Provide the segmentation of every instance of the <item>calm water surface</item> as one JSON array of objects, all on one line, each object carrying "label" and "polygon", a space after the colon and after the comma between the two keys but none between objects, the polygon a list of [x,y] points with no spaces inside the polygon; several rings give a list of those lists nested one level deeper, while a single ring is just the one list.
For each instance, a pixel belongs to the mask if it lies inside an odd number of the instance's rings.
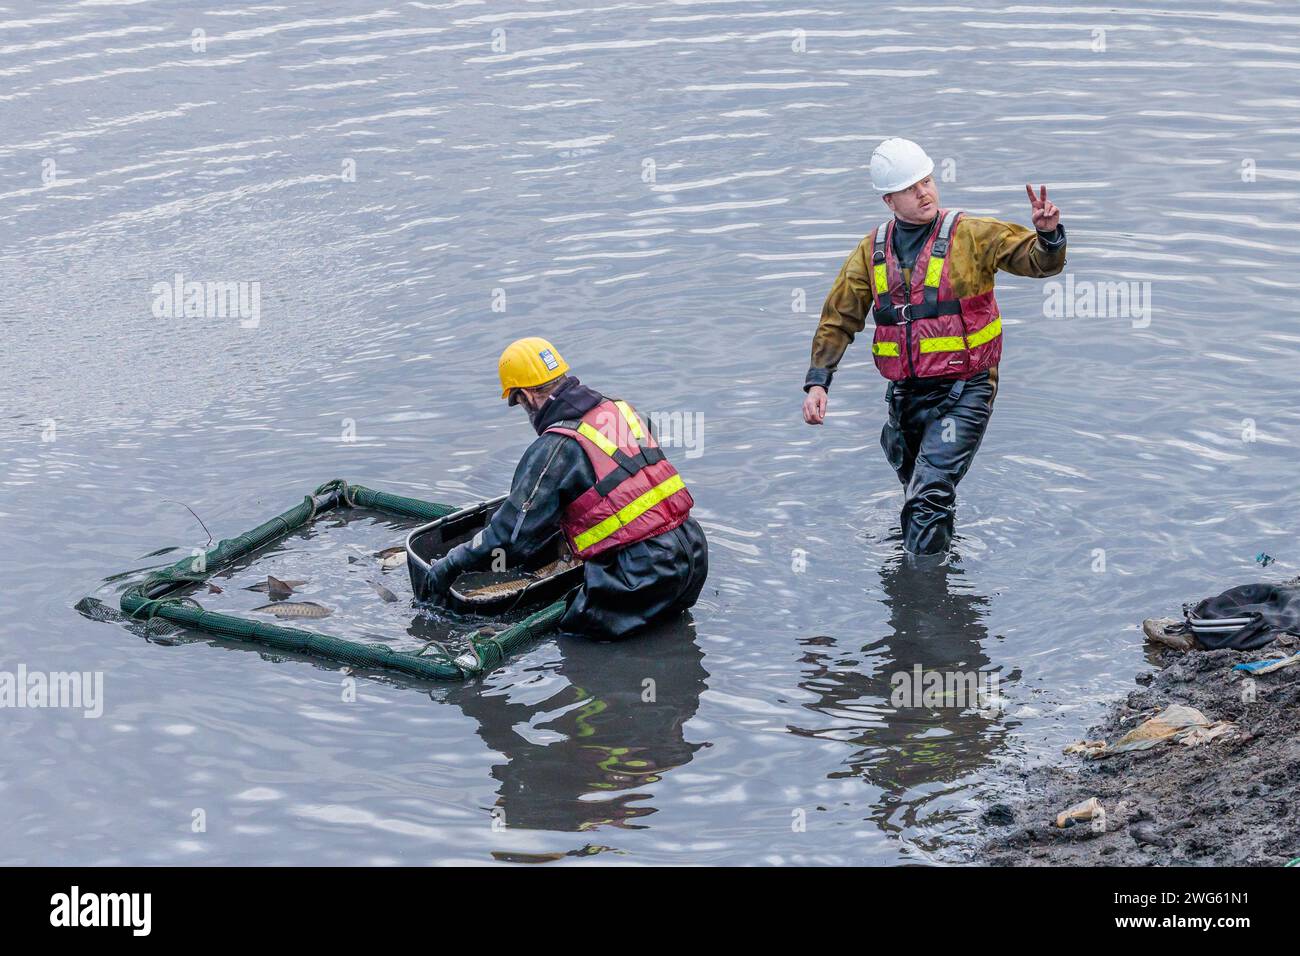
[{"label": "calm water surface", "polygon": [[[103,671],[103,718],[68,710],[6,710],[0,723],[0,863],[396,863],[526,861],[645,863],[943,863],[967,860],[983,806],[1015,790],[1016,770],[1052,758],[1146,667],[1137,622],[1256,575],[1261,551],[1295,574],[1297,320],[1300,13],[1284,2],[925,4],[742,2],[143,2],[91,0],[0,8],[0,321],[4,335],[0,399],[0,669]],[[587,382],[651,410],[703,421],[702,442],[674,451],[711,539],[711,581],[691,619],[621,647],[545,640],[477,684],[432,687],[363,677],[350,704],[337,669],[201,638],[160,644],[72,611],[91,592],[111,604],[137,573],[208,541],[183,501],[221,538],[252,527],[332,476],[443,502],[471,502],[503,491],[531,430],[496,397],[495,357],[511,337],[549,335]],[[864,171],[873,143],[896,133],[920,140],[941,164],[944,205],[1027,223],[1024,182],[1047,183],[1068,228],[1070,281],[1138,283],[1150,313],[1047,318],[1042,281],[1006,277],[999,285],[1007,342],[996,415],[963,491],[955,562],[923,576],[898,566],[898,485],[878,449],[882,384],[860,342],[839,372],[826,428],[802,425],[800,386],[821,301],[847,253],[884,214]],[[325,520],[227,578],[207,607],[246,611],[258,597],[239,589],[268,572],[310,579],[309,596],[337,610],[321,629],[362,640],[413,641],[420,629],[408,607],[378,600],[369,552],[401,541],[400,523],[359,515]],[[889,675],[914,666],[997,671],[1007,707],[1000,713],[891,709]],[[154,284],[185,280],[259,283],[259,319],[156,316]],[[381,575],[405,599],[400,571]]]}]

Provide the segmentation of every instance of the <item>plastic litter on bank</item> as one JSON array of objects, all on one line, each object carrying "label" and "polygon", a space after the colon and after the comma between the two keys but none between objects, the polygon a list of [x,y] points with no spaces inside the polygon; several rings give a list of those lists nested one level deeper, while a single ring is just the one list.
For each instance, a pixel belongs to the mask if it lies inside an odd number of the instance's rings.
[{"label": "plastic litter on bank", "polygon": [[1237,725],[1228,721],[1211,721],[1196,708],[1175,704],[1165,708],[1161,713],[1147,720],[1112,745],[1108,745],[1103,741],[1080,741],[1069,745],[1063,750],[1067,754],[1079,753],[1090,759],[1150,749],[1164,742],[1175,742],[1190,746],[1200,745],[1236,733]]}]

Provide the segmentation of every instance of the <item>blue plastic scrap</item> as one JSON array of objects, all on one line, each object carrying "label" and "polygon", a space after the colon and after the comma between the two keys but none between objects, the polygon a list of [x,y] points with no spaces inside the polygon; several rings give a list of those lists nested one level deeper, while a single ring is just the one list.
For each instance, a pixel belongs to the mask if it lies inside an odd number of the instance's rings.
[{"label": "blue plastic scrap", "polygon": [[1273,658],[1234,665],[1234,670],[1258,674],[1265,674],[1289,666],[1300,663],[1300,653],[1283,658]]}]

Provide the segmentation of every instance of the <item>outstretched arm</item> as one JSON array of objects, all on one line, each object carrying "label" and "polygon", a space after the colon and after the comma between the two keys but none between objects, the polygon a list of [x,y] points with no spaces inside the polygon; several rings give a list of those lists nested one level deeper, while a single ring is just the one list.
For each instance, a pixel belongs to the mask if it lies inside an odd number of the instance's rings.
[{"label": "outstretched arm", "polygon": [[558,530],[563,510],[594,481],[594,474],[584,452],[575,440],[563,435],[544,434],[531,444],[516,467],[509,496],[496,512],[486,528],[471,541],[457,546],[435,564],[431,575],[436,583],[435,590],[443,590],[461,572],[488,568],[496,557],[502,557],[507,565],[514,566],[535,555]]}]

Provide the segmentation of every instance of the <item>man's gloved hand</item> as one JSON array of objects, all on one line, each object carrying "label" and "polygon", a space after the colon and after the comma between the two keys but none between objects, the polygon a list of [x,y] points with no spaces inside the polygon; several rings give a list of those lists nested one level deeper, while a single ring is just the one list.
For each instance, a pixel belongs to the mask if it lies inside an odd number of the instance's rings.
[{"label": "man's gloved hand", "polygon": [[458,569],[446,557],[431,565],[429,577],[430,586],[434,593],[441,595],[448,593],[454,580],[458,575]]},{"label": "man's gloved hand", "polygon": [[455,564],[449,557],[445,557],[432,564],[426,576],[424,594],[419,597],[424,600],[430,600],[444,596],[450,591],[451,585],[460,572]]}]

